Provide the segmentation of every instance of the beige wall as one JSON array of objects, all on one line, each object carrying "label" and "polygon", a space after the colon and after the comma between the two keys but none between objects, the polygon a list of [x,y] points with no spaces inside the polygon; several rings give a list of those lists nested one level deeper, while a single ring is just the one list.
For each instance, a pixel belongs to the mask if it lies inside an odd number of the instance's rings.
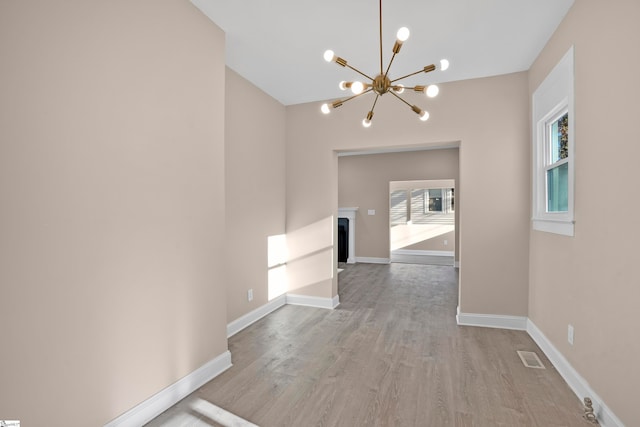
[{"label": "beige wall", "polygon": [[25,426],[101,426],[226,351],[225,267],[222,261],[224,221],[224,34],[187,1],[162,0],[90,2],[80,0],[63,2],[7,0],[0,3],[0,295],[2,315],[0,326],[0,415],[6,419],[20,419]]},{"label": "beige wall", "polygon": [[[535,231],[531,232],[530,259],[530,293],[529,316],[626,425],[640,425],[635,393],[640,377],[637,361],[640,356],[640,342],[633,316],[640,300],[640,289],[637,271],[637,242],[640,235],[637,213],[639,207],[637,184],[639,180],[637,161],[640,156],[637,121],[640,114],[640,88],[637,77],[640,60],[638,45],[640,38],[640,3],[633,0],[609,2],[584,0],[576,2],[552,38],[530,70],[530,94],[534,91],[571,45],[575,45],[575,138],[576,142],[575,237],[566,237]],[[567,343],[567,324],[575,326],[575,339],[573,347]]]},{"label": "beige wall", "polygon": [[[463,312],[526,316],[527,312],[529,193],[529,165],[530,157],[529,136],[528,77],[526,72],[502,76],[444,84],[436,100],[416,99],[416,103],[426,106],[432,115],[427,123],[420,122],[412,111],[393,99],[383,98],[378,102],[372,128],[363,129],[360,122],[370,107],[371,98],[354,99],[325,117],[319,111],[319,102],[287,107],[287,232],[337,215],[338,187],[338,162],[335,150],[352,150],[423,145],[437,145],[459,141],[459,186],[457,192],[460,214],[460,304]],[[337,293],[337,279],[326,277],[308,292],[319,296],[328,297]]]},{"label": "beige wall", "polygon": [[[356,257],[389,258],[390,248],[389,209],[389,182],[394,181],[405,181],[451,179],[458,181],[458,148],[378,154],[342,156],[338,158],[338,207],[359,207],[356,217],[355,253]],[[452,244],[447,247],[428,241],[404,249],[436,250],[455,250],[453,233],[447,237]],[[368,215],[368,209],[375,209],[376,213],[373,217]]]},{"label": "beige wall", "polygon": [[[232,321],[268,302],[268,278],[267,242],[268,236],[285,234],[285,157],[284,146],[285,107],[233,71],[227,68],[226,77],[225,165],[227,242],[225,246],[225,258],[230,273],[227,277],[227,321]],[[246,292],[253,288],[254,301],[248,301]]]}]

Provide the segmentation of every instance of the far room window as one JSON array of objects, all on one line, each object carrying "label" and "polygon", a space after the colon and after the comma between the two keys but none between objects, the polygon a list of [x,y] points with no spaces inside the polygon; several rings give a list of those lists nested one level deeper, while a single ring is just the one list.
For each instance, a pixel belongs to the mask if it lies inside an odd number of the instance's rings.
[{"label": "far room window", "polygon": [[569,156],[568,151],[568,112],[563,111],[558,119],[555,116],[547,126],[546,147],[547,151],[545,171],[546,177],[547,204],[546,209],[547,212],[568,212],[568,190],[569,186],[568,177]]},{"label": "far room window", "polygon": [[533,94],[533,142],[534,146],[533,167],[533,201],[532,225],[534,230],[574,236],[574,149],[575,141],[574,136],[575,120],[573,96],[574,92],[574,71],[573,48],[571,48]]}]

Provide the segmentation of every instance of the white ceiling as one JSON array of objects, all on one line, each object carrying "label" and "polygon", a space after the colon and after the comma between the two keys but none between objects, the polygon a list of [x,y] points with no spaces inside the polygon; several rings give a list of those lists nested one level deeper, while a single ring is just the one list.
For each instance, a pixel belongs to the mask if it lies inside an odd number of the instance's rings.
[{"label": "white ceiling", "polygon": [[[366,74],[375,77],[379,72],[379,3],[375,0],[193,0],[191,1],[226,33],[226,62],[229,67],[285,105],[339,98],[345,95],[337,86],[340,80],[356,80],[360,76],[353,71],[323,60],[324,50],[330,49]],[[450,70],[425,73],[401,82],[407,85],[439,83],[528,70],[575,0],[384,0],[383,5],[383,49],[385,70],[389,60],[397,29],[403,26],[410,28],[411,35],[395,58],[389,74],[391,78],[406,75],[445,58],[451,62]]]}]

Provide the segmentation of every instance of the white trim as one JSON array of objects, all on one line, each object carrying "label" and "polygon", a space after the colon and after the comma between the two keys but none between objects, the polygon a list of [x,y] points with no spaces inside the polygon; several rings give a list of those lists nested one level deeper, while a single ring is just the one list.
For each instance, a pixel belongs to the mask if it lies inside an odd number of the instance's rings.
[{"label": "white trim", "polygon": [[232,366],[231,359],[231,354],[228,350],[218,356],[171,385],[131,409],[113,420],[106,424],[105,427],[137,427],[145,424],[153,419],[185,397]]},{"label": "white trim", "polygon": [[425,145],[398,147],[386,147],[375,149],[351,150],[335,150],[338,157],[361,155],[363,155],[397,153],[406,152],[425,151],[447,149],[460,147],[460,141],[453,141],[442,143],[429,145]]},{"label": "white trim", "polygon": [[594,411],[598,418],[600,425],[604,427],[624,427],[624,425],[606,405],[603,401],[595,392],[584,378],[578,373],[561,353],[531,320],[527,318],[527,326],[526,330],[531,337],[545,354],[576,395],[581,401],[585,397],[590,397],[593,403]]},{"label": "white trim", "polygon": [[365,257],[356,257],[356,262],[358,263],[362,263],[383,264],[387,264],[391,263],[389,258],[385,258]]},{"label": "white trim", "polygon": [[533,230],[553,233],[568,236],[574,236],[574,221],[555,221],[540,219],[533,219],[532,224]]},{"label": "white trim", "polygon": [[[575,150],[575,126],[576,118],[574,104],[574,50],[572,46],[539,86],[532,95],[532,141],[533,145],[532,168],[532,226],[534,230],[554,233],[569,236],[574,236],[574,226]],[[550,121],[564,110],[569,114],[568,145],[568,208],[568,212],[547,212],[547,176],[546,171],[548,166],[547,149],[547,127]]]},{"label": "white trim", "polygon": [[454,261],[454,267],[456,268],[460,268],[460,261]]},{"label": "white trim", "polygon": [[433,256],[452,257],[455,255],[455,251],[446,251],[424,250],[412,250],[400,249],[396,249],[390,252],[393,255],[397,255],[420,256]]},{"label": "white trim", "polygon": [[311,296],[292,294],[286,294],[286,303],[292,305],[305,306],[328,309],[335,309],[339,304],[339,296],[337,295],[332,298],[325,298],[321,297]]},{"label": "white trim", "polygon": [[458,306],[458,313],[456,316],[457,324],[460,326],[470,326],[494,328],[514,330],[527,330],[527,317],[519,316],[497,315],[466,313],[461,313]]},{"label": "white trim", "polygon": [[285,293],[284,295],[279,296],[265,304],[250,312],[231,322],[227,326],[227,338],[229,338],[242,330],[257,321],[286,304],[287,301]]}]

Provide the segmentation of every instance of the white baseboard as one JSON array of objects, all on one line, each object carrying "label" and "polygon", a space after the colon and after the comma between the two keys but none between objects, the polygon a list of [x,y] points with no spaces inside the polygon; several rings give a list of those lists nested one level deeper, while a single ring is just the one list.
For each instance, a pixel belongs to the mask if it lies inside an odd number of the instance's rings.
[{"label": "white baseboard", "polygon": [[582,401],[584,397],[591,397],[594,409],[601,427],[624,427],[624,425],[606,405],[590,386],[586,380],[576,371],[557,348],[553,345],[536,325],[527,317],[465,313],[461,313],[458,306],[457,325],[475,326],[526,331],[537,344],[579,399]]},{"label": "white baseboard", "polygon": [[391,263],[389,258],[385,258],[365,257],[356,257],[356,262],[358,263],[362,263],[383,264],[387,264]]},{"label": "white baseboard", "polygon": [[324,298],[320,297],[310,296],[291,294],[286,294],[286,302],[287,304],[312,307],[328,309],[335,309],[339,304],[339,296],[337,295],[332,298]]},{"label": "white baseboard", "polygon": [[536,325],[528,318],[526,330],[540,348],[551,362],[580,400],[581,402],[584,397],[590,397],[593,403],[594,411],[598,418],[599,423],[603,427],[624,427],[624,425],[606,405],[590,386],[586,380],[577,372],[562,354],[548,339]]},{"label": "white baseboard", "polygon": [[461,326],[470,326],[494,328],[516,330],[527,330],[527,317],[502,315],[479,314],[469,313],[461,313],[458,306],[458,313],[456,317],[457,324]]},{"label": "white baseboard", "polygon": [[234,335],[250,325],[264,317],[287,303],[287,296],[284,294],[267,303],[231,322],[227,326],[227,336],[228,338]]},{"label": "white baseboard", "polygon": [[171,385],[136,406],[108,423],[103,427],[138,427],[147,423],[200,387],[232,366],[231,359],[231,353],[226,351]]},{"label": "white baseboard", "polygon": [[453,251],[446,251],[424,250],[413,250],[401,249],[398,249],[391,251],[391,255],[396,255],[419,256],[442,256],[453,257],[456,253]]}]

